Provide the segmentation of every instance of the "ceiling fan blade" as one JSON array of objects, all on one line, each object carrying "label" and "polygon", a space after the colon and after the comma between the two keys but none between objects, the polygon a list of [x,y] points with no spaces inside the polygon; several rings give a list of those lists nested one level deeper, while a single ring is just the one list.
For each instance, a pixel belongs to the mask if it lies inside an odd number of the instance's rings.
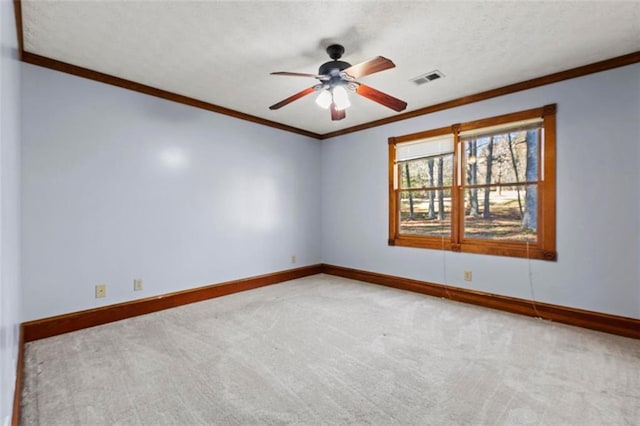
[{"label": "ceiling fan blade", "polygon": [[278,109],[288,104],[309,94],[314,92],[315,90],[315,86],[312,86],[285,99],[269,107],[269,109],[274,110]]},{"label": "ceiling fan blade", "polygon": [[327,77],[329,76],[323,75],[318,75],[305,73],[287,72],[272,72],[271,75],[293,76],[299,77],[303,77],[322,78]]},{"label": "ceiling fan blade", "polygon": [[395,67],[395,64],[390,60],[381,56],[377,57],[358,64],[352,66],[342,71],[355,79],[358,79],[364,76]]},{"label": "ceiling fan blade", "polygon": [[332,103],[330,108],[331,110],[331,117],[332,121],[336,121],[344,119],[346,116],[346,110],[337,110],[334,103]]},{"label": "ceiling fan blade", "polygon": [[359,84],[356,90],[356,93],[373,101],[383,105],[398,112],[403,111],[407,107],[407,103],[403,101],[364,84]]}]

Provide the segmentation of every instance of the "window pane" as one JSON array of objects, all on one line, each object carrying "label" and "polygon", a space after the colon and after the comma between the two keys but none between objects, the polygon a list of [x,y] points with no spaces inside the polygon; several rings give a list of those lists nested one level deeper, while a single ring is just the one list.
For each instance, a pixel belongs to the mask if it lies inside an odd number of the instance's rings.
[{"label": "window pane", "polygon": [[466,168],[466,184],[496,184],[534,182],[538,180],[538,134],[541,129],[530,129],[532,130],[504,133],[497,133],[493,135],[470,139],[464,141],[464,153]]},{"label": "window pane", "polygon": [[405,161],[398,163],[400,178],[400,188],[422,188],[452,186],[453,162],[453,154],[446,154],[446,155]]},{"label": "window pane", "polygon": [[487,188],[477,188],[465,190],[464,237],[476,239],[524,241],[537,242],[537,216],[538,208],[537,185],[516,185]]},{"label": "window pane", "polygon": [[443,190],[411,191],[400,191],[400,233],[405,234],[431,236],[441,236],[450,237],[451,233],[451,189]]}]

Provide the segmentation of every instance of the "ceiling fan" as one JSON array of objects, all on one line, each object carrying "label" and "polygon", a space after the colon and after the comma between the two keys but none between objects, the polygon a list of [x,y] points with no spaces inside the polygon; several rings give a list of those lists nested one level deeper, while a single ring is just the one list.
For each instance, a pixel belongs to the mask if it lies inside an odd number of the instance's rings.
[{"label": "ceiling fan", "polygon": [[388,59],[380,56],[355,65],[339,60],[344,52],[344,47],[337,44],[329,45],[326,50],[332,60],[321,65],[317,75],[304,73],[288,72],[272,72],[271,75],[295,76],[300,77],[310,77],[318,79],[320,83],[299,92],[269,107],[273,111],[314,92],[320,92],[315,102],[324,109],[331,108],[331,119],[335,121],[344,119],[346,115],[345,109],[350,106],[348,91],[351,91],[398,112],[402,111],[407,107],[407,103],[401,100],[356,81],[356,79],[381,71],[395,67],[394,63]]}]

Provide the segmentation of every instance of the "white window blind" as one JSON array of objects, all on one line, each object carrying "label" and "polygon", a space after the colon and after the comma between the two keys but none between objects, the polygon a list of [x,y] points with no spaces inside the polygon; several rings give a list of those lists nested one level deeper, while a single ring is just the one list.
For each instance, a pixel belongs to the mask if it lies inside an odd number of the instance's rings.
[{"label": "white window blind", "polygon": [[405,161],[413,159],[437,156],[453,152],[454,144],[454,138],[453,134],[448,134],[440,136],[414,141],[403,143],[398,143],[396,146],[396,162]]},{"label": "white window blind", "polygon": [[459,135],[460,139],[466,140],[475,139],[496,134],[505,133],[528,130],[536,128],[542,127],[543,123],[543,118],[534,118],[532,119],[524,120],[517,122],[512,122],[505,124],[481,128],[477,128],[460,132]]}]

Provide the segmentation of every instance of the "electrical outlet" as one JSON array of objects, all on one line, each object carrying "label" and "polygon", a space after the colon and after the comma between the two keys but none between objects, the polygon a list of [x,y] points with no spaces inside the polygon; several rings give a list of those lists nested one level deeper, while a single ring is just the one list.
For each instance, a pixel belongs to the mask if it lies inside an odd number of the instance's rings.
[{"label": "electrical outlet", "polygon": [[296,263],[296,257],[297,256],[293,255],[291,257],[291,263],[294,264]]},{"label": "electrical outlet", "polygon": [[95,286],[95,298],[102,298],[106,297],[106,284],[99,284]]},{"label": "electrical outlet", "polygon": [[142,279],[138,278],[136,279],[134,279],[133,286],[133,290],[136,291],[142,291],[143,289],[143,283]]},{"label": "electrical outlet", "polygon": [[472,281],[472,271],[468,270],[465,270],[464,273],[464,280],[467,281]]}]

